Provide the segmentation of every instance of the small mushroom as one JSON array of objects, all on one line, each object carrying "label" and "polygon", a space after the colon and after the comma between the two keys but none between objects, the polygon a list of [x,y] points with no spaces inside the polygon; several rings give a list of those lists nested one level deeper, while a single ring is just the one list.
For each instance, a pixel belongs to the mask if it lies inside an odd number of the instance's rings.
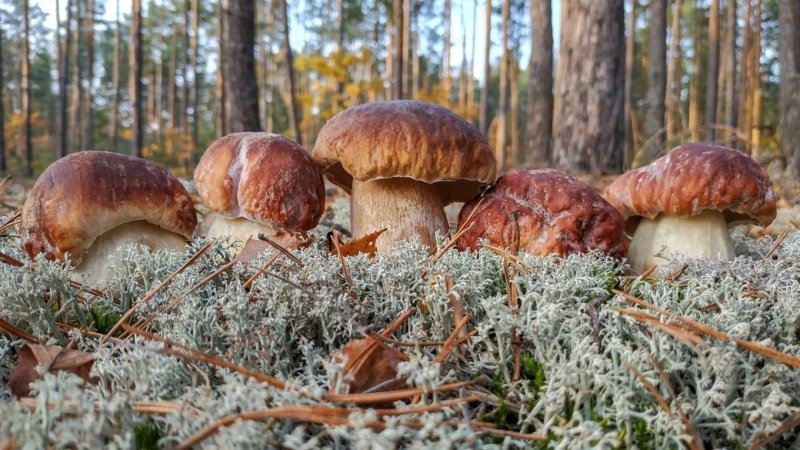
[{"label": "small mushroom", "polygon": [[624,232],[624,222],[620,214],[606,201],[588,185],[568,174],[552,169],[530,171],[518,170],[505,173],[481,196],[465,204],[459,215],[459,229],[466,230],[457,243],[460,251],[479,249],[481,240],[503,248],[514,249],[537,256],[557,255],[564,256],[596,250],[615,257],[622,257],[628,249],[629,239]]},{"label": "small mushroom", "polygon": [[641,273],[652,266],[667,263],[671,255],[680,254],[689,257],[705,257],[732,260],[735,256],[728,227],[732,224],[754,222],[766,227],[776,216],[776,203],[774,194],[770,186],[768,174],[749,156],[736,150],[709,144],[689,143],[681,145],[647,166],[625,173],[608,186],[604,194],[605,198],[618,209],[625,219],[627,228],[632,237],[628,258],[632,270]]},{"label": "small mushroom", "polygon": [[96,151],[85,151],[72,154],[58,160],[48,167],[37,180],[23,208],[21,223],[21,235],[23,247],[31,258],[41,253],[49,260],[66,260],[75,266],[75,274],[87,276],[87,282],[94,283],[107,278],[112,274],[108,259],[119,260],[130,244],[142,244],[154,251],[164,249],[185,250],[186,241],[191,238],[197,224],[197,218],[191,197],[177,178],[155,163],[139,158],[116,153]]},{"label": "small mushroom", "polygon": [[343,111],[327,122],[321,130],[312,153],[315,160],[324,167],[328,178],[351,194],[351,233],[356,238],[387,228],[376,242],[378,253],[393,249],[403,240],[419,237],[421,243],[431,249],[436,247],[436,232],[444,235],[450,230],[443,207],[452,202],[467,201],[496,178],[496,159],[483,134],[459,116],[442,106],[418,101],[399,100],[364,104]]},{"label": "small mushroom", "polygon": [[310,230],[316,226],[324,211],[325,201],[325,191],[321,168],[315,163],[307,151],[291,139],[276,134],[256,132],[243,132],[224,136],[213,143],[205,152],[194,173],[195,186],[203,203],[216,214],[207,232],[208,237],[230,236],[243,242],[259,234],[270,236],[282,231],[293,232]]}]

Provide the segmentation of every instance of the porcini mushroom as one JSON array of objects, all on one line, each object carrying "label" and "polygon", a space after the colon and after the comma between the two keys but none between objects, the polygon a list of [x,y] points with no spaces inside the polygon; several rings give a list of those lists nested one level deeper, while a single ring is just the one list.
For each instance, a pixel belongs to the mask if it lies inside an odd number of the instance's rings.
[{"label": "porcini mushroom", "polygon": [[209,209],[217,214],[207,232],[209,237],[230,236],[243,242],[260,234],[270,236],[282,231],[294,232],[310,230],[316,226],[324,211],[325,191],[321,168],[315,163],[307,151],[291,139],[276,134],[259,132],[243,132],[224,136],[213,143],[205,152],[194,173],[195,186],[203,202]]},{"label": "porcini mushroom", "polygon": [[443,207],[452,202],[467,201],[496,178],[496,163],[494,154],[481,132],[451,111],[438,105],[417,101],[399,100],[364,104],[343,111],[327,122],[321,130],[312,153],[315,160],[324,167],[328,178],[351,194],[351,233],[356,238],[387,228],[375,243],[379,252],[389,251],[405,239],[419,237],[421,243],[431,249],[436,247],[436,233],[443,235],[450,231]]},{"label": "porcini mushroom", "polygon": [[190,196],[179,180],[157,164],[143,159],[121,154],[97,151],[86,151],[71,154],[58,160],[48,167],[36,181],[22,210],[21,233],[23,247],[31,258],[41,253],[49,260],[66,260],[76,266],[75,273],[86,276],[88,282],[93,283],[107,278],[112,274],[109,258],[118,261],[129,244],[140,244],[148,247],[153,251],[164,249],[184,251],[186,242],[191,238],[197,223],[196,213]]},{"label": "porcini mushroom", "polygon": [[749,156],[736,150],[710,144],[688,143],[674,149],[648,166],[625,173],[608,186],[604,194],[605,198],[618,209],[624,218],[632,240],[628,257],[632,269],[640,273],[652,266],[667,263],[671,255],[681,254],[687,257],[705,257],[729,260],[735,257],[728,226],[733,224],[753,221],[765,227],[776,217],[776,203],[774,194],[770,186],[768,174]]},{"label": "porcini mushroom", "polygon": [[596,250],[615,257],[622,257],[628,249],[629,239],[625,234],[623,217],[591,187],[572,176],[556,170],[545,169],[532,171],[518,170],[505,173],[482,195],[465,204],[459,215],[459,229],[466,230],[457,243],[460,251],[479,249],[482,240],[499,247],[520,251],[537,256],[557,255],[564,256]]}]

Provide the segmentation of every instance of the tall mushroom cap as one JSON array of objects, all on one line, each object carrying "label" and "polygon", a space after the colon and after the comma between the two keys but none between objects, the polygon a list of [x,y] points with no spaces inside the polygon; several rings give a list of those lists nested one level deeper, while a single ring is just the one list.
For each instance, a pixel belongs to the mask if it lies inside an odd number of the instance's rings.
[{"label": "tall mushroom cap", "polygon": [[217,140],[206,150],[194,173],[195,185],[203,203],[211,210],[228,219],[243,218],[283,231],[305,231],[315,227],[324,211],[325,193],[321,169],[312,159],[309,153],[293,140],[276,134],[259,132],[243,132],[225,136]]},{"label": "tall mushroom cap", "polygon": [[680,217],[692,216],[706,210],[722,211],[727,223],[754,222],[766,227],[776,217],[776,201],[766,171],[747,155],[739,151],[721,146],[701,143],[688,143],[677,147],[649,165],[626,173],[617,178],[605,191],[604,197],[617,208],[629,224],[629,231],[634,231],[641,217],[653,219],[660,213]]},{"label": "tall mushroom cap", "polygon": [[481,196],[465,204],[459,215],[459,229],[469,227],[456,244],[460,250],[476,250],[482,240],[504,248],[514,248],[518,239],[520,251],[539,256],[554,254],[563,256],[597,250],[615,257],[622,257],[628,249],[629,239],[624,232],[624,221],[619,212],[588,185],[568,174],[551,169],[532,171],[517,170],[505,173]]},{"label": "tall mushroom cap", "polygon": [[102,235],[119,226],[143,221],[180,236],[184,241],[191,238],[198,221],[191,197],[178,179],[156,163],[123,154],[98,151],[86,151],[71,154],[52,163],[36,181],[22,211],[21,236],[24,249],[32,258],[43,253],[47,259],[64,260],[66,252],[70,254],[70,262],[74,265],[80,264],[86,250]]},{"label": "tall mushroom cap", "polygon": [[445,107],[420,101],[398,100],[369,103],[350,108],[338,114],[328,121],[320,131],[313,152],[314,159],[325,169],[327,178],[350,193],[353,179],[364,181],[400,177],[405,177],[435,185],[443,204],[471,199],[483,188],[494,181],[496,174],[495,156],[483,134],[462,118]]}]

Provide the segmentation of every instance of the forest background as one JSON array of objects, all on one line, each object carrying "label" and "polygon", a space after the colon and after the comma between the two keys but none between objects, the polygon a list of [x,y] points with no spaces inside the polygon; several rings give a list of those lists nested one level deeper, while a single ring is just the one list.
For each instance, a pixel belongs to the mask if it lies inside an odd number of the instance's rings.
[{"label": "forest background", "polygon": [[124,152],[152,159],[187,177],[204,150],[215,138],[232,132],[264,130],[287,135],[310,149],[326,120],[347,107],[378,100],[419,99],[447,106],[485,132],[503,167],[555,167],[572,172],[617,173],[647,163],[683,141],[714,141],[748,152],[764,164],[775,163],[793,177],[800,175],[800,1],[796,0],[401,0],[260,0],[123,0],[1,0],[0,13],[0,173],[34,176],[60,156],[86,149]]}]

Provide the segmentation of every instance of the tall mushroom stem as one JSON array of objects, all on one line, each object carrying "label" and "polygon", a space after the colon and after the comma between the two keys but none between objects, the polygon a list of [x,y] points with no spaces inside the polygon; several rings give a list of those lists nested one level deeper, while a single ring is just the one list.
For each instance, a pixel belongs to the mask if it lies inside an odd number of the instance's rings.
[{"label": "tall mushroom stem", "polygon": [[443,236],[448,233],[449,227],[442,202],[436,189],[431,184],[407,178],[389,178],[362,182],[353,179],[351,194],[351,233],[356,238],[361,237],[385,228],[388,229],[377,240],[376,244],[378,252],[384,252],[396,247],[404,240],[419,237],[421,243],[433,251],[436,247],[436,234]]},{"label": "tall mushroom stem", "polygon": [[721,211],[705,210],[698,214],[686,217],[678,217],[660,214],[653,219],[643,218],[634,232],[629,249],[628,258],[631,268],[635,271],[641,273],[654,265],[668,264],[670,255],[682,255],[686,257],[695,257],[718,258],[731,261],[735,255],[727,223]]}]

